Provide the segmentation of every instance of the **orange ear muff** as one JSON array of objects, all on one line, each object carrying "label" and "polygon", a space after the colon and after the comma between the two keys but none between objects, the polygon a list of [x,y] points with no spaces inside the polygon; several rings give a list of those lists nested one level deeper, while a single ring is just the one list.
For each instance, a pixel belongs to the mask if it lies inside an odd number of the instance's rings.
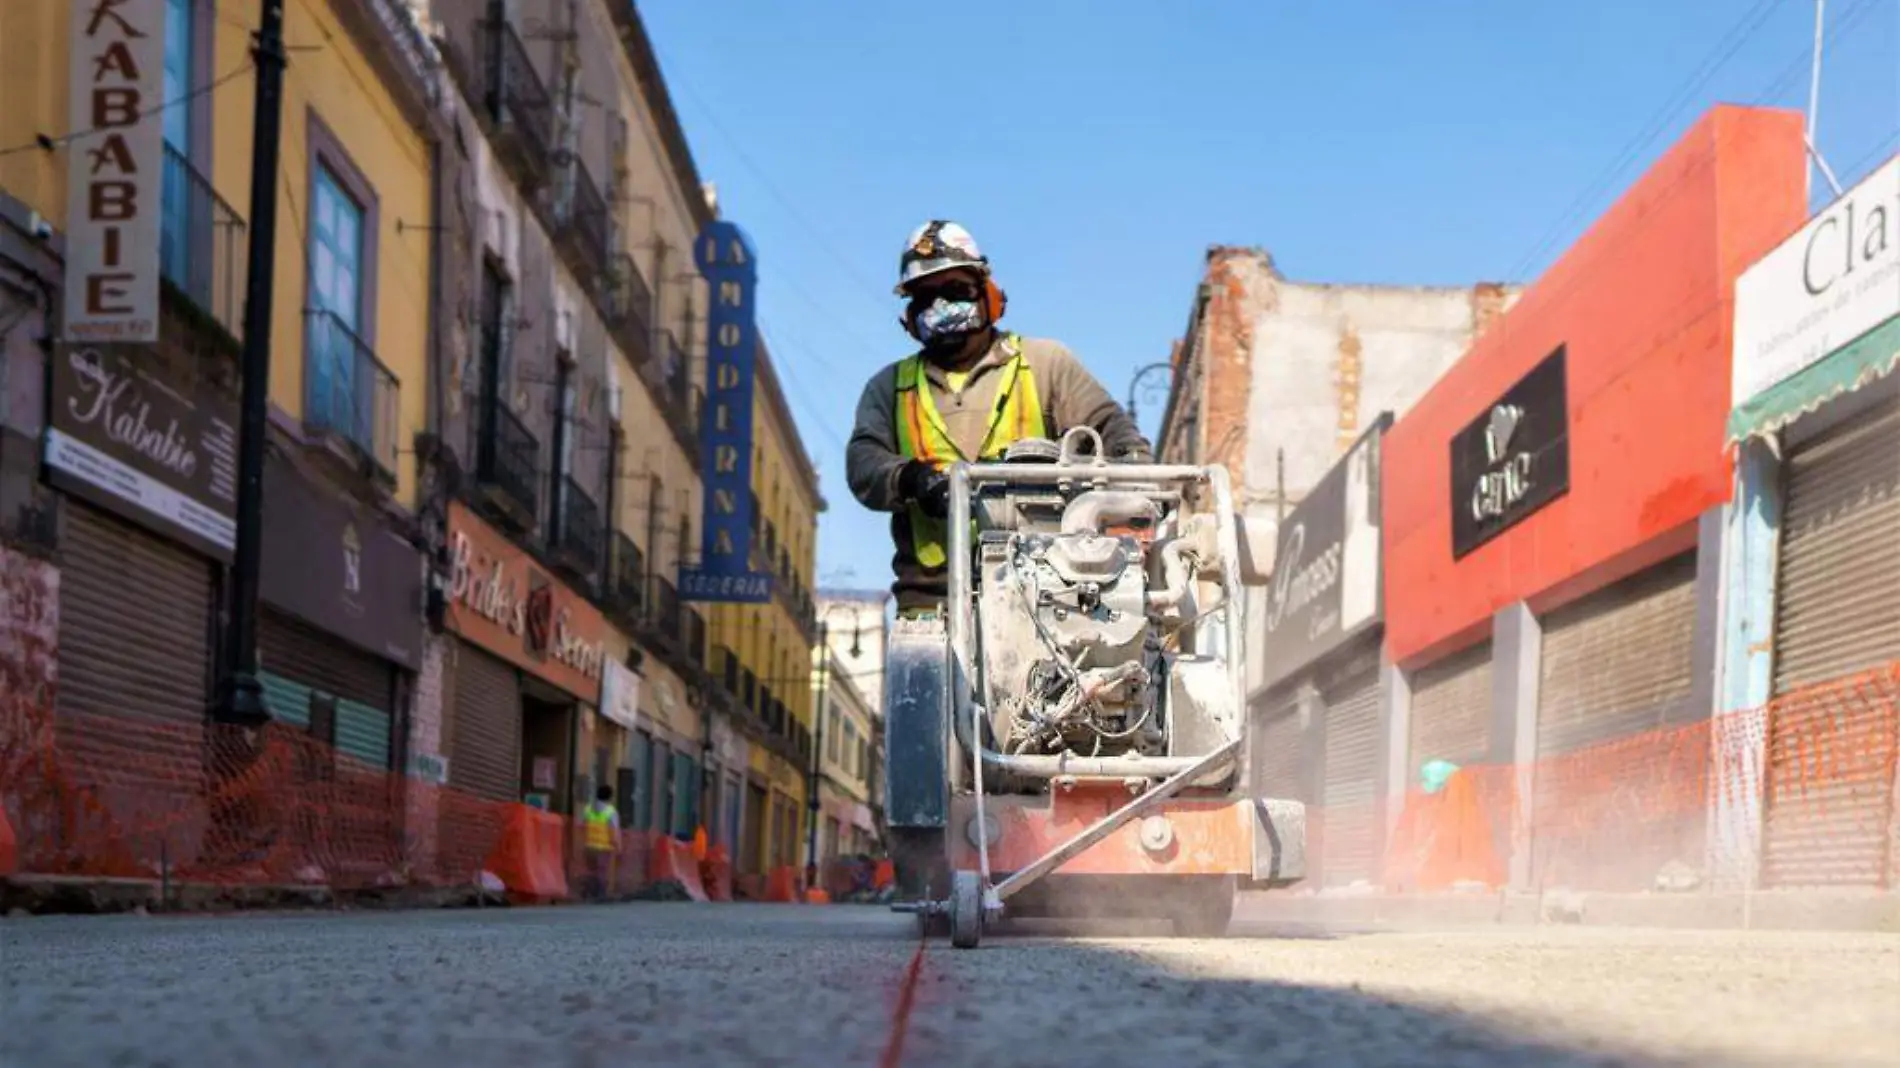
[{"label": "orange ear muff", "polygon": [[1007,299],[1005,292],[995,282],[993,278],[986,277],[985,281],[986,303],[986,313],[991,324],[1001,319],[1006,309]]}]

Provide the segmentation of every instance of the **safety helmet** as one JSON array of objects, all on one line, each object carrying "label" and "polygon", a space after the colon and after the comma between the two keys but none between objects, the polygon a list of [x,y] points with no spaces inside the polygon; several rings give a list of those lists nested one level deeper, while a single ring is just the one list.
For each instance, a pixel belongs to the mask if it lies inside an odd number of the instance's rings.
[{"label": "safety helmet", "polygon": [[913,231],[900,258],[900,276],[895,291],[900,296],[905,295],[907,288],[919,279],[948,270],[966,268],[989,274],[988,261],[968,231],[957,223],[945,220],[931,220]]}]

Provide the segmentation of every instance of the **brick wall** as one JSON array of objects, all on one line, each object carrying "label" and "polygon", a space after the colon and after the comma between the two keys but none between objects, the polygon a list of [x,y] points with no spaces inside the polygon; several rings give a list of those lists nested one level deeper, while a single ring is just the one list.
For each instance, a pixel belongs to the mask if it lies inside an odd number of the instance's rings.
[{"label": "brick wall", "polygon": [[[443,725],[446,700],[445,667],[453,639],[445,635],[432,635],[425,638],[420,668],[416,680],[410,714],[410,733],[408,751],[413,756],[445,755]],[[436,789],[408,790],[408,858],[417,869],[428,870],[434,865],[439,818]]]}]

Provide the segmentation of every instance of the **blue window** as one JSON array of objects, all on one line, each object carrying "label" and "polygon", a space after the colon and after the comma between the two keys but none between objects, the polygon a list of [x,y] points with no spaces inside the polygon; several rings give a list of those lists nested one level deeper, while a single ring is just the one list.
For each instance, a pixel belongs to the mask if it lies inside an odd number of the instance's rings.
[{"label": "blue window", "polygon": [[[166,148],[162,190],[161,259],[163,273],[176,285],[189,291],[190,244],[187,238],[191,234],[189,164],[191,157],[191,103],[181,103],[166,107],[163,113],[163,141]],[[194,0],[166,0],[163,89],[165,103],[182,100],[192,90],[194,79]]]},{"label": "blue window", "polygon": [[357,341],[364,301],[361,265],[364,242],[364,209],[344,191],[342,184],[328,168],[317,164],[313,186],[309,292],[306,419],[314,425],[329,429],[368,449],[373,448],[372,389],[358,389],[358,375],[367,373],[357,366],[361,344]]}]

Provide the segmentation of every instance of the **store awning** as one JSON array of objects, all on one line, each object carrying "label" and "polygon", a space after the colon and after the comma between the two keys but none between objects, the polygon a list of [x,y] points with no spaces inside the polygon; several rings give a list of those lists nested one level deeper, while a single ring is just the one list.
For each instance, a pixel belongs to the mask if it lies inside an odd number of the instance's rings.
[{"label": "store awning", "polygon": [[1728,444],[1773,434],[1839,396],[1862,389],[1900,368],[1900,316],[1896,316],[1799,372],[1765,390],[1731,411],[1727,429]]}]

